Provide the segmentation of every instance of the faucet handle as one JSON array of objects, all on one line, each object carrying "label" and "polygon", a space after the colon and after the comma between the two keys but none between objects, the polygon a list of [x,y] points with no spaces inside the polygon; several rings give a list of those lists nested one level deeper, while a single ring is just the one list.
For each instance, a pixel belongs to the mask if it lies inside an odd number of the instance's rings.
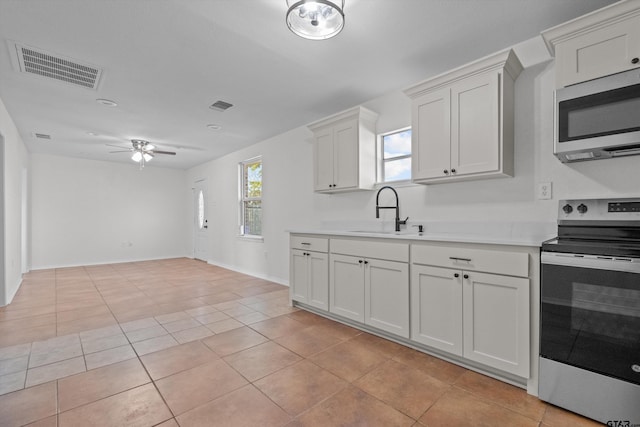
[{"label": "faucet handle", "polygon": [[405,220],[399,220],[398,223],[402,225],[406,225],[407,221],[409,218],[410,217],[406,217]]}]

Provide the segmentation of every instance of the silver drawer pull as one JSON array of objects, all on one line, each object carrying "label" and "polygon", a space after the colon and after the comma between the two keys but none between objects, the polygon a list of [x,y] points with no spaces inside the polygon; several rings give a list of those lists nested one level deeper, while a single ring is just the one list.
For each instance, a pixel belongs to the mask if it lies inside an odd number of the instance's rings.
[{"label": "silver drawer pull", "polygon": [[469,258],[450,257],[448,258],[454,261],[460,261],[471,262],[471,259]]},{"label": "silver drawer pull", "polygon": [[311,244],[312,243],[302,242],[301,241],[301,245],[310,246]]}]

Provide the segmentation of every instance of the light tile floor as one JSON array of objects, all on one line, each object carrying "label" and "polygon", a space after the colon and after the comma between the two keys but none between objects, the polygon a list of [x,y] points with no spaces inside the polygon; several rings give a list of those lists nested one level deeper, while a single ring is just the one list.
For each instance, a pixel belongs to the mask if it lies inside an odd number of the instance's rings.
[{"label": "light tile floor", "polygon": [[287,287],[188,259],[153,261],[37,271],[25,275],[23,285],[10,306],[0,308],[0,426],[221,426],[507,426],[588,426],[596,423],[540,401],[525,391],[408,348],[289,306]]}]

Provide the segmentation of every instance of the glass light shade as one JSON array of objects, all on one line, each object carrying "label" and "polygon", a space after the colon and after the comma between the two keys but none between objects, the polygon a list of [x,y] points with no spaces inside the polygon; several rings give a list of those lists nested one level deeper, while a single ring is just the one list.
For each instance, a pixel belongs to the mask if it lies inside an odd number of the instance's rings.
[{"label": "glass light shade", "polygon": [[149,161],[154,158],[153,157],[151,154],[147,153],[143,153],[143,157],[145,161],[145,162],[149,162]]},{"label": "glass light shade", "polygon": [[291,0],[287,0],[288,9],[286,17],[286,21],[289,28],[295,34],[304,38],[315,40],[321,40],[333,37],[339,33],[344,26],[344,0],[301,0],[297,1]]},{"label": "glass light shade", "polygon": [[142,157],[142,153],[143,152],[138,151],[134,152],[131,158],[134,161],[139,162],[142,160],[143,156]]}]

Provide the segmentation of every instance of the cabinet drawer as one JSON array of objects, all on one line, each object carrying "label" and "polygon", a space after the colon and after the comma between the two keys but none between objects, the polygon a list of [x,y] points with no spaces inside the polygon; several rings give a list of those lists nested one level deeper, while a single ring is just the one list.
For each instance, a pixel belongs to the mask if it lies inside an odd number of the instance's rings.
[{"label": "cabinet drawer", "polygon": [[409,245],[405,243],[392,243],[367,240],[369,241],[338,239],[331,239],[331,252],[340,254],[356,256],[366,258],[374,258],[394,261],[405,262],[409,262]]},{"label": "cabinet drawer", "polygon": [[528,277],[529,273],[529,261],[528,254],[524,253],[519,253],[481,249],[461,248],[421,245],[412,245],[411,256],[411,262],[417,264],[428,265],[474,271],[479,271],[513,276]]},{"label": "cabinet drawer", "polygon": [[321,252],[328,252],[328,238],[312,237],[302,236],[296,235],[292,235],[290,242],[291,248],[307,250]]}]

